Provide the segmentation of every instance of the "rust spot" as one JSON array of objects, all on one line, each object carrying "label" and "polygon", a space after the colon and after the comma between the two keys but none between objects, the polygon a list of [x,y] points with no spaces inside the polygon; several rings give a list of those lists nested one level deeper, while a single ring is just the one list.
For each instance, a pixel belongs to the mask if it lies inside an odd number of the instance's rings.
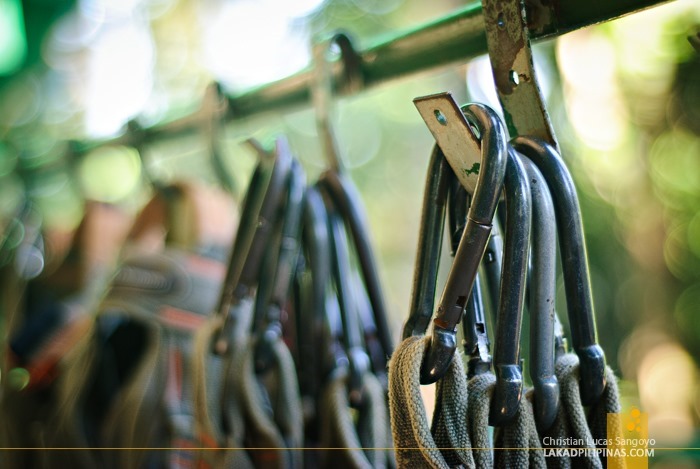
[{"label": "rust spot", "polygon": [[[510,72],[513,68],[516,56],[526,45],[525,32],[522,27],[522,20],[518,9],[508,8],[500,9],[486,2],[484,13],[486,17],[488,47],[497,88],[503,94],[508,95],[513,93],[515,87],[510,78]],[[500,28],[497,25],[499,19],[504,23],[504,27]]]},{"label": "rust spot", "polygon": [[448,329],[449,325],[446,321],[438,317],[433,320],[435,326],[440,328],[443,329]]}]

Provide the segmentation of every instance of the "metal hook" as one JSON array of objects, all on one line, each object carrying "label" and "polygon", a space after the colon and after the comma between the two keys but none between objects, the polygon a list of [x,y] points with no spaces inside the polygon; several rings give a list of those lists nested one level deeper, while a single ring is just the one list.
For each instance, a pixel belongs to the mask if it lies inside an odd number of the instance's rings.
[{"label": "metal hook", "polygon": [[209,118],[204,120],[208,137],[208,145],[210,159],[215,175],[223,189],[231,193],[235,193],[235,180],[228,171],[224,162],[223,152],[221,146],[221,135],[224,130],[224,118],[227,114],[228,110],[228,100],[223,91],[219,82],[213,82],[206,87],[201,111]]},{"label": "metal hook", "polygon": [[534,388],[534,413],[538,430],[543,431],[551,427],[557,414],[559,405],[559,387],[555,372],[555,325],[557,316],[555,309],[556,283],[556,223],[552,198],[544,178],[535,165],[524,156],[521,160],[530,179],[530,186],[532,197],[532,230],[530,258],[531,262],[529,280],[530,346],[530,375]]},{"label": "metal hook", "polygon": [[552,194],[558,229],[560,252],[561,251],[567,304],[573,347],[579,358],[581,398],[584,405],[593,404],[601,397],[606,385],[604,352],[597,342],[597,335],[582,220],[575,186],[572,178],[563,160],[555,148],[543,141],[528,137],[517,137],[512,142],[513,147],[532,161],[542,173]]},{"label": "metal hook", "polygon": [[449,92],[445,92],[414,99],[414,104],[459,180],[469,193],[474,193],[480,172],[482,153],[478,135],[475,135],[476,130],[470,125],[459,106]]},{"label": "metal hook", "polygon": [[393,343],[388,323],[388,317],[378,272],[377,272],[374,252],[368,235],[369,231],[368,225],[359,194],[349,178],[333,170],[323,172],[319,180],[319,184],[329,196],[350,232],[357,255],[364,284],[372,309],[377,335],[383,350],[383,359],[373,363],[373,370],[380,374],[385,372],[387,361],[393,351]]},{"label": "metal hook", "polygon": [[[360,58],[354,49],[350,37],[345,33],[336,33],[331,39],[314,44],[313,51],[315,72],[312,92],[319,134],[323,142],[324,150],[330,168],[320,178],[319,183],[327,193],[350,231],[360,264],[364,285],[372,308],[374,323],[370,329],[375,329],[382,349],[382,354],[372,354],[376,359],[373,363],[374,372],[385,373],[387,358],[391,355],[393,348],[379,277],[375,265],[375,258],[368,235],[367,222],[360,198],[351,181],[342,175],[343,167],[330,122],[333,93],[357,92],[364,85]],[[331,70],[333,64],[328,61],[327,54],[334,44],[340,48],[340,70],[335,69]],[[366,333],[373,336],[374,332],[367,329]]]},{"label": "metal hook", "polygon": [[439,145],[435,143],[428,165],[422,207],[414,272],[408,318],[404,324],[402,332],[402,339],[425,334],[434,312],[434,303],[440,255],[443,237],[445,215],[446,199],[452,171]]},{"label": "metal hook", "polygon": [[284,208],[284,215],[278,255],[276,257],[274,277],[272,281],[269,304],[265,305],[263,311],[257,313],[255,328],[260,333],[255,356],[256,370],[261,371],[269,368],[273,355],[272,345],[283,336],[282,321],[300,251],[300,232],[306,183],[304,171],[298,161],[294,160],[292,164],[286,192],[287,198]]},{"label": "metal hook", "polygon": [[354,299],[353,282],[350,274],[351,270],[349,255],[349,246],[344,224],[342,219],[331,204],[325,204],[328,211],[329,232],[332,243],[333,275],[336,286],[336,291],[339,303],[342,322],[343,338],[345,349],[349,363],[349,380],[350,402],[357,406],[361,402],[364,374],[370,370],[370,361],[364,347],[358,313]]},{"label": "metal hook", "polygon": [[[460,320],[472,288],[478,267],[485,251],[496,206],[502,192],[507,160],[507,145],[505,141],[505,130],[497,115],[488,107],[478,104],[470,104],[463,108],[464,115],[476,126],[481,138],[481,162],[478,170],[478,180],[469,211],[466,225],[438,306],[432,329],[431,340],[421,368],[421,383],[428,384],[437,381],[447,370],[457,346],[456,337],[456,327]],[[451,125],[462,126],[459,122]]]},{"label": "metal hook", "polygon": [[329,322],[326,316],[330,309],[326,307],[331,273],[331,250],[326,209],[320,192],[314,185],[306,188],[304,202],[302,222],[302,245],[304,253],[305,271],[309,273],[310,279],[305,275],[297,278],[300,282],[300,302],[296,317],[296,342],[299,359],[299,380],[303,396],[309,396],[315,401],[319,395],[323,381],[329,368],[326,361],[329,342],[327,332]]},{"label": "metal hook", "polygon": [[[605,362],[604,353],[597,343],[581,218],[574,186],[569,173],[559,155],[559,147],[536,79],[523,0],[482,0],[488,48],[497,90],[511,134],[515,136],[530,136],[516,138],[513,145],[532,160],[543,174],[553,194],[558,223],[559,239],[565,267],[564,271],[574,347],[579,357],[581,365],[581,396],[584,404],[595,402],[603,392],[605,385]],[[559,332],[561,328],[555,323],[557,350],[559,354],[565,345]],[[573,227],[573,233],[568,232]]]},{"label": "metal hook", "polygon": [[[331,126],[332,101],[335,90],[338,94],[349,92],[355,93],[363,87],[363,77],[361,67],[361,59],[355,50],[348,34],[340,32],[336,34],[329,39],[315,43],[313,47],[314,80],[311,92],[316,115],[317,128],[323,144],[323,149],[330,168],[336,171],[342,171],[342,162]],[[334,73],[333,67],[327,56],[334,44],[340,48],[340,62],[342,66],[340,73]],[[338,77],[334,82],[333,77]]]},{"label": "metal hook", "polygon": [[257,281],[263,253],[267,246],[267,241],[274,224],[274,218],[278,210],[291,169],[292,157],[286,140],[279,137],[274,155],[263,152],[256,143],[250,143],[261,152],[261,157],[254,173],[244,201],[241,216],[241,222],[235,239],[223,288],[216,311],[225,321],[215,342],[215,351],[223,355],[228,349],[231,309],[239,300],[252,294]]},{"label": "metal hook", "polygon": [[494,370],[497,379],[492,399],[489,420],[491,425],[498,426],[509,422],[517,413],[521,396],[523,383],[520,362],[520,338],[525,292],[528,254],[530,243],[531,213],[531,197],[529,183],[522,163],[513,150],[509,147],[504,189],[506,196],[506,230],[498,310],[493,354]]}]

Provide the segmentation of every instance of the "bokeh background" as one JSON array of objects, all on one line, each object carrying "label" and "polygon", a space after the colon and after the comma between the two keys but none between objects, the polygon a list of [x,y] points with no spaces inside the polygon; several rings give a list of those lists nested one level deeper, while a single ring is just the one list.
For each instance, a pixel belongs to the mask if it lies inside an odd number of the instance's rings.
[{"label": "bokeh background", "polygon": [[[207,84],[216,79],[230,96],[292,74],[309,65],[311,40],[340,28],[351,33],[358,50],[464,7],[462,2],[405,0],[0,0],[0,222],[4,230],[25,196],[37,203],[49,230],[70,231],[80,222],[86,198],[114,203],[136,213],[151,192],[145,175],[163,182],[185,177],[218,183],[208,158],[208,132],[146,144],[141,159],[134,148],[107,146],[77,159],[71,156],[69,140],[86,141],[118,136],[131,119],[146,127],[185,115],[199,108]],[[700,1],[677,0],[641,13],[576,32],[535,46],[536,65],[556,131],[581,196],[600,340],[610,363],[621,377],[626,408],[637,406],[649,414],[649,431],[659,447],[700,448],[700,160],[700,55],[687,39],[700,31]],[[497,106],[487,58],[482,58],[400,79],[352,97],[337,100],[333,122],[342,157],[366,204],[396,337],[408,305],[424,178],[432,138],[412,104],[413,97],[450,90],[459,101],[475,100]],[[228,169],[235,179],[237,197],[243,193],[256,158],[241,142],[252,136],[269,143],[276,135],[286,134],[312,180],[325,166],[311,105],[286,113],[270,113],[228,124],[220,138]],[[698,451],[658,452],[652,463],[672,467],[700,465]],[[566,309],[561,284],[557,303],[561,313]]]}]

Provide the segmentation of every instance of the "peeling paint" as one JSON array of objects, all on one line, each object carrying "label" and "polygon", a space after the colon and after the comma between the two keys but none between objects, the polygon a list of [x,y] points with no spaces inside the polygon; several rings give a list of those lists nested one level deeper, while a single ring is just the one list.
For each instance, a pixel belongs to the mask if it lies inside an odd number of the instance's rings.
[{"label": "peeling paint", "polygon": [[469,169],[464,168],[464,173],[468,176],[473,174],[478,176],[480,168],[480,163],[478,163],[478,162],[473,164],[473,166]]}]

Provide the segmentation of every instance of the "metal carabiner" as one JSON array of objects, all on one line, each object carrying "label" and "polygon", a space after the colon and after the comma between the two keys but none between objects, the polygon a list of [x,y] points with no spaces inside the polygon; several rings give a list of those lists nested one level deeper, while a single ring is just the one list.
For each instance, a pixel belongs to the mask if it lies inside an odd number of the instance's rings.
[{"label": "metal carabiner", "polygon": [[[332,100],[334,92],[341,94],[346,91],[356,91],[362,88],[364,81],[360,59],[353,46],[351,38],[345,33],[341,32],[326,40],[316,43],[313,48],[313,62],[311,95],[314,105],[318,132],[329,167],[321,176],[319,180],[321,186],[331,198],[350,233],[360,266],[364,287],[371,305],[372,321],[364,331],[365,336],[372,338],[374,345],[379,344],[379,350],[371,355],[373,371],[377,374],[385,374],[389,357],[393,351],[393,342],[388,322],[388,316],[373,252],[368,232],[366,218],[359,194],[349,178],[344,175],[343,166],[331,125]],[[326,55],[332,46],[336,46],[340,51],[340,74],[334,74],[335,70]],[[363,308],[362,314],[369,312]]]},{"label": "metal carabiner", "polygon": [[563,268],[567,305],[573,345],[580,362],[580,382],[582,405],[591,405],[599,399],[606,387],[604,352],[598,344],[582,220],[575,186],[572,178],[562,158],[551,145],[538,139],[527,137],[517,137],[511,142],[514,148],[529,158],[538,167],[545,179],[553,196]]},{"label": "metal carabiner", "polygon": [[559,405],[559,385],[555,373],[555,334],[556,314],[555,307],[556,285],[556,222],[552,198],[544,178],[538,169],[529,159],[522,156],[521,160],[529,177],[532,197],[532,230],[528,287],[529,293],[530,334],[530,375],[534,389],[534,415],[538,431],[544,431],[550,428],[556,417]]},{"label": "metal carabiner", "polygon": [[368,293],[360,274],[357,270],[353,270],[352,277],[357,310],[362,327],[365,349],[372,365],[372,371],[386,389],[388,386],[387,361],[388,356],[384,350],[379,335],[379,331],[374,318],[373,312],[374,310],[370,301]]},{"label": "metal carabiner", "polygon": [[328,288],[331,275],[331,250],[326,209],[321,194],[315,186],[308,186],[304,200],[302,223],[302,248],[304,255],[304,276],[295,276],[300,283],[299,304],[295,315],[296,348],[298,356],[300,389],[302,396],[311,398],[312,402],[316,402],[320,394],[323,381],[328,371],[330,360],[326,354],[329,350],[327,308]]},{"label": "metal carabiner", "polygon": [[279,138],[274,156],[270,155],[253,145],[260,154],[260,160],[256,168],[243,204],[241,220],[232,251],[223,287],[215,313],[224,319],[224,324],[217,335],[214,345],[215,352],[222,355],[229,349],[231,325],[231,310],[242,298],[252,295],[256,284],[263,254],[267,244],[292,166],[292,155],[285,139]]},{"label": "metal carabiner", "polygon": [[349,364],[349,400],[354,405],[359,405],[362,397],[363,381],[365,373],[370,370],[371,365],[369,356],[365,350],[362,335],[362,329],[353,292],[354,288],[349,255],[349,246],[343,219],[331,204],[327,204],[329,232],[332,243],[332,265],[342,324],[342,333],[345,350]]},{"label": "metal carabiner", "polygon": [[288,181],[286,202],[284,206],[284,213],[278,253],[276,257],[274,277],[270,288],[269,303],[264,305],[261,311],[256,311],[255,329],[260,335],[256,346],[255,363],[257,372],[269,368],[272,357],[272,345],[282,337],[282,320],[300,253],[300,231],[306,182],[304,172],[299,162],[294,160],[291,167],[291,173]]},{"label": "metal carabiner", "polygon": [[374,327],[383,352],[381,356],[374,354],[378,361],[373,363],[373,370],[380,374],[385,373],[387,362],[393,351],[393,343],[388,323],[388,317],[374,254],[368,233],[370,232],[361,199],[352,181],[344,175],[332,169],[323,173],[319,179],[319,184],[332,201],[338,213],[342,218],[351,236],[353,245],[357,254],[364,285],[370,302],[374,320]]},{"label": "metal carabiner", "polygon": [[[473,287],[466,305],[464,317],[462,321],[463,340],[462,344],[467,357],[467,378],[491,371],[492,358],[490,354],[490,344],[483,299],[481,274],[478,270]],[[449,231],[449,236],[451,243],[451,255],[454,256],[458,247],[466,222],[469,196],[465,188],[455,176],[449,188],[447,212]],[[493,249],[492,240],[497,229],[495,218],[491,235],[481,265],[483,269],[488,269],[495,264],[492,258],[495,253],[489,253],[489,249]],[[500,286],[500,278],[501,268],[499,263],[495,269],[497,274],[498,282],[496,289]],[[501,259],[500,251],[497,258]]]},{"label": "metal carabiner", "polygon": [[448,189],[453,173],[439,146],[435,144],[428,164],[425,187],[424,191],[416,257],[408,317],[404,324],[402,332],[402,339],[425,334],[433,314],[440,254],[442,245],[446,205]]},{"label": "metal carabiner", "polygon": [[433,383],[443,376],[451,361],[457,347],[456,328],[462,316],[475,279],[477,270],[486,249],[495,210],[503,188],[504,177],[506,172],[507,146],[503,124],[493,110],[481,104],[469,104],[462,109],[465,116],[476,128],[481,138],[481,161],[476,189],[473,194],[467,222],[440,300],[437,309],[430,340],[421,368],[421,384]]},{"label": "metal carabiner", "polygon": [[527,175],[520,159],[513,150],[509,148],[505,179],[506,211],[505,240],[498,310],[494,346],[493,359],[496,382],[489,415],[490,425],[499,426],[509,422],[517,413],[522,392],[523,381],[520,360],[520,340],[523,309],[524,305],[528,255],[530,243],[531,215],[531,195]]},{"label": "metal carabiner", "polygon": [[[525,296],[532,212],[530,187],[523,164],[514,151],[509,148],[505,182],[506,234],[502,265],[498,267],[492,265],[489,269],[503,273],[499,283],[498,311],[496,315],[496,336],[493,362],[496,376],[496,383],[490,411],[490,421],[493,426],[503,425],[516,415],[521,397],[523,380],[519,352],[522,318]],[[467,307],[463,324],[465,349],[469,359],[468,376],[472,376],[490,371],[492,358],[489,354],[489,344],[479,278],[477,274]],[[450,208],[449,213],[451,217],[459,217],[459,212]],[[450,196],[449,201],[460,203],[460,197]],[[451,227],[457,223],[451,222]]]}]

